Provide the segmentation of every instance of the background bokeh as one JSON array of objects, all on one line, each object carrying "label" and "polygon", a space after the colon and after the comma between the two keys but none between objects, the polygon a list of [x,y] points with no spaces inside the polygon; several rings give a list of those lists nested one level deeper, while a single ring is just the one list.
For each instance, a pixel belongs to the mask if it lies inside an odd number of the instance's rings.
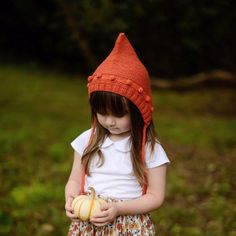
[{"label": "background bokeh", "polygon": [[162,208],[152,213],[157,233],[164,236],[236,236],[236,169],[235,165],[236,151],[236,42],[236,37],[234,23],[236,19],[236,6],[233,0],[194,1],[182,0],[167,1],[161,0],[135,1],[121,1],[101,0],[97,1],[49,0],[36,1],[30,0],[11,0],[1,3],[0,14],[0,168],[0,235],[66,235],[70,221],[65,216],[64,205],[64,188],[71,168],[73,152],[69,143],[81,132],[90,127],[90,114],[87,95],[86,78],[109,53],[119,32],[125,32],[144,64],[150,72],[153,90],[153,99],[155,108],[154,119],[159,139],[171,160],[168,170],[166,201]]}]

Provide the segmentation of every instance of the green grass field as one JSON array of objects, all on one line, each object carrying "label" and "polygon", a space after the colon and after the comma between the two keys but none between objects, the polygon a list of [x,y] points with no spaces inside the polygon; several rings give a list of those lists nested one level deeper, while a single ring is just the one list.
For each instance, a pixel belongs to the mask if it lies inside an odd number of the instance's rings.
[{"label": "green grass field", "polygon": [[[70,171],[73,152],[69,143],[81,132],[90,126],[90,116],[87,98],[86,79],[78,75],[68,75],[28,66],[0,65],[0,105],[1,109],[0,126],[0,235],[55,235],[59,236],[66,235],[69,223],[64,210],[64,187]],[[166,200],[162,208],[152,213],[159,236],[236,236],[236,107],[236,90],[219,88],[217,89],[202,89],[186,92],[162,91],[153,91],[153,96],[155,107],[154,119],[159,138],[167,152],[172,162],[168,169],[168,178]]]}]

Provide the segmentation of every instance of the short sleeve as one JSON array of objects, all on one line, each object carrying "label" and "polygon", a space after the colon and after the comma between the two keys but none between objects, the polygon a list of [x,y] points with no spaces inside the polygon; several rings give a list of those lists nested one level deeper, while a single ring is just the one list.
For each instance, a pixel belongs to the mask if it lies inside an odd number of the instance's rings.
[{"label": "short sleeve", "polygon": [[84,132],[71,142],[71,145],[74,150],[79,154],[82,156],[84,151],[88,144],[91,133],[91,129],[88,130]]},{"label": "short sleeve", "polygon": [[145,157],[147,168],[152,168],[160,166],[164,164],[166,164],[170,163],[170,161],[167,156],[165,151],[161,145],[162,144],[156,143],[154,147],[153,153],[152,151],[151,153],[150,144],[146,145],[146,152]]}]

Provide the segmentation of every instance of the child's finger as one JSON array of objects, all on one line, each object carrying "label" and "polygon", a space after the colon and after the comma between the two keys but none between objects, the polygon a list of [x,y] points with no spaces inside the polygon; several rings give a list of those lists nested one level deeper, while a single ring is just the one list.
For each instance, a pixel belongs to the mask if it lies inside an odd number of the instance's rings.
[{"label": "child's finger", "polygon": [[94,218],[90,220],[92,224],[96,225],[97,226],[101,226],[107,224],[109,222],[107,217],[103,217],[105,218]]},{"label": "child's finger", "polygon": [[73,197],[68,197],[65,204],[65,209],[69,211],[72,211],[73,210],[71,206],[73,199]]},{"label": "child's finger", "polygon": [[107,211],[103,211],[101,212],[100,212],[96,214],[92,217],[94,219],[103,218],[108,216],[108,212]]},{"label": "child's finger", "polygon": [[71,212],[70,211],[66,211],[66,213],[67,217],[71,218],[75,218],[75,215]]},{"label": "child's finger", "polygon": [[66,204],[65,206],[65,210],[73,212],[71,211],[73,211],[72,207]]},{"label": "child's finger", "polygon": [[109,222],[105,222],[101,223],[92,222],[95,226],[100,227],[107,225]]},{"label": "child's finger", "polygon": [[102,212],[103,211],[110,209],[109,208],[109,204],[108,203],[104,203],[105,204],[101,204],[100,208]]},{"label": "child's finger", "polygon": [[72,220],[76,220],[77,219],[78,221],[78,218],[75,214],[70,211],[66,211],[67,218],[68,217],[72,219]]},{"label": "child's finger", "polygon": [[69,196],[66,200],[66,205],[71,206],[72,202],[74,198],[70,196],[70,198]]}]

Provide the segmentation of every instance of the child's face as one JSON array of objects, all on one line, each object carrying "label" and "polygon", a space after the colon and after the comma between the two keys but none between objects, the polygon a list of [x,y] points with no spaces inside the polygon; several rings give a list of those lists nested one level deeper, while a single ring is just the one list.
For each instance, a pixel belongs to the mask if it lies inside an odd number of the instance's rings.
[{"label": "child's face", "polygon": [[113,115],[107,114],[109,115],[103,115],[99,113],[97,113],[97,118],[99,123],[112,134],[117,135],[123,134],[129,132],[131,127],[130,114],[128,113],[121,117],[117,117]]}]

